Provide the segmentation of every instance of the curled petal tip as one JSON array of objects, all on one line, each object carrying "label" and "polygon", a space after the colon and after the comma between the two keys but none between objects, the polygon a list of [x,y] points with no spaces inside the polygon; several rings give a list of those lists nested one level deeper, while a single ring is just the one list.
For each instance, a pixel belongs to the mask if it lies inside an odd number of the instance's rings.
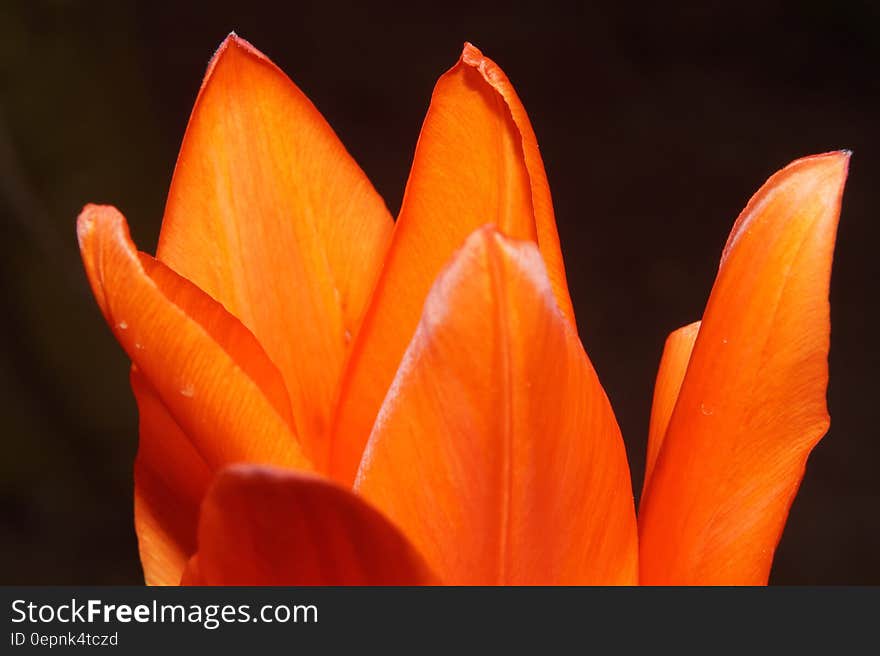
[{"label": "curled petal tip", "polygon": [[96,206],[92,204],[86,204],[83,208],[78,216],[76,223],[77,236],[81,248],[83,240],[93,229],[95,218],[95,212]]},{"label": "curled petal tip", "polygon": [[494,87],[499,84],[509,84],[505,75],[495,62],[483,54],[481,50],[469,42],[465,42],[460,60],[460,62],[479,71],[486,81]]},{"label": "curled petal tip", "polygon": [[124,220],[120,212],[114,206],[89,203],[84,206],[77,219],[77,235],[80,247],[83,248],[83,242],[94,232],[97,222],[103,222],[111,226],[122,223]]},{"label": "curled petal tip", "polygon": [[462,61],[470,65],[478,65],[484,57],[480,49],[471,43],[466,41],[463,46],[461,57]]},{"label": "curled petal tip", "polygon": [[84,225],[90,225],[94,222],[95,213],[103,206],[93,203],[86,203],[83,207],[77,219],[78,228]]}]

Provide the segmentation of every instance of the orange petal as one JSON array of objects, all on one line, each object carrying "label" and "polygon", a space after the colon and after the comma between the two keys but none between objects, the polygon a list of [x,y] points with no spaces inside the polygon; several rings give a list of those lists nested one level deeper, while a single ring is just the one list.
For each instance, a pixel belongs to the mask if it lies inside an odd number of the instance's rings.
[{"label": "orange petal", "polygon": [[167,411],[158,395],[134,366],[131,375],[131,384],[138,403],[140,433],[139,447],[135,465],[135,524],[145,580],[148,585],[177,585],[186,566],[187,560],[196,550],[196,532],[199,507],[210,480],[210,469],[188,438]]},{"label": "orange petal", "polygon": [[295,467],[309,467],[291,428],[292,420],[283,380],[252,335],[216,301],[157,261],[136,251],[123,216],[113,207],[88,205],[78,219],[78,238],[88,278],[103,313],[114,334],[169,415],[191,441],[194,449],[211,469],[233,461],[260,461]]},{"label": "orange petal", "polygon": [[729,239],[675,407],[640,510],[641,581],[651,584],[762,584],[767,582],[774,551],[803,474],[808,454],[829,427],[826,405],[827,365],[830,326],[828,296],[833,249],[849,153],[838,152],[798,160],[770,178],[744,209]]},{"label": "orange petal", "polygon": [[650,420],[646,463],[643,487],[643,494],[646,490],[665,436],[667,427],[678,397],[679,391],[687,369],[694,343],[699,332],[701,322],[697,321],[681,328],[670,334],[665,343],[655,384]]},{"label": "orange petal", "polygon": [[422,319],[377,420],[355,487],[399,526],[442,579],[455,584],[542,584],[635,583],[637,563],[636,523],[629,474],[623,443],[610,404],[568,319],[558,309],[542,258],[533,243],[511,241],[488,227],[473,234],[437,280],[426,302]]},{"label": "orange petal", "polygon": [[202,506],[198,532],[199,550],[183,580],[190,584],[213,585],[406,585],[427,584],[434,581],[423,560],[395,527],[379,513],[350,492],[322,479],[268,467],[238,465],[229,467],[220,472],[211,487]]},{"label": "orange petal", "polygon": [[138,403],[140,438],[135,470],[135,523],[146,583],[156,585],[177,585],[189,556],[195,551],[195,533],[198,508],[213,468],[237,460],[274,462],[291,466],[309,467],[294,436],[287,393],[280,375],[248,330],[203,292],[151,257],[136,252],[122,215],[112,207],[86,206],[78,221],[78,234],[86,271],[99,305],[115,335],[134,362],[130,381]]},{"label": "orange petal", "polygon": [[358,324],[382,262],[393,225],[384,203],[312,103],[276,66],[244,40],[230,34],[212,60],[191,116],[171,185],[158,250],[157,258],[205,291],[245,324],[281,371],[290,394],[296,425],[307,455],[311,455],[324,438],[350,338]]},{"label": "orange petal", "polygon": [[534,133],[516,93],[501,69],[468,43],[458,63],[437,82],[423,126],[392,243],[380,280],[352,351],[337,411],[330,468],[341,481],[352,479],[374,419],[420,317],[424,300],[437,274],[470,233],[482,225],[493,221],[501,232],[517,239],[537,240],[546,264],[556,301],[573,326],[574,316],[569,299],[549,189]]}]

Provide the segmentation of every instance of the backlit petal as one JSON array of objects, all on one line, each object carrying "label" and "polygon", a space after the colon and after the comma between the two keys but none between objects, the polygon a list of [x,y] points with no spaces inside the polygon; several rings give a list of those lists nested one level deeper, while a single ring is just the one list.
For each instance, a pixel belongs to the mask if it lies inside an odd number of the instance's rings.
[{"label": "backlit petal", "polygon": [[295,467],[308,467],[291,427],[292,418],[282,378],[250,332],[208,295],[154,259],[136,250],[123,217],[114,207],[88,205],[78,219],[78,236],[86,271],[97,301],[113,333],[167,411],[211,469],[233,461],[260,461]]},{"label": "backlit petal", "polygon": [[322,443],[349,343],[363,312],[385,254],[393,225],[384,203],[312,103],[271,61],[243,40],[232,34],[221,46],[210,65],[190,119],[170,189],[157,258],[208,293],[248,327],[282,373],[289,392],[296,426],[308,456]]},{"label": "backlit petal", "polygon": [[700,326],[699,321],[678,329],[669,335],[665,344],[655,384],[650,421],[643,491],[647,488],[655,463],[665,436],[667,427],[674,408]]},{"label": "backlit petal", "polygon": [[426,296],[437,274],[470,233],[483,224],[494,223],[502,233],[518,239],[537,240],[546,265],[556,302],[573,326],[573,314],[567,288],[549,189],[533,130],[513,87],[499,67],[468,43],[458,63],[437,82],[420,136],[391,247],[373,299],[355,343],[343,383],[332,444],[331,471],[341,480],[350,480],[356,470],[365,443],[381,403],[418,322]]},{"label": "backlit petal", "polygon": [[741,214],[729,239],[675,407],[641,507],[641,581],[651,584],[764,584],[768,579],[771,562],[793,499],[802,478],[808,454],[829,427],[826,405],[827,365],[830,326],[828,296],[832,256],[849,153],[838,152],[798,160],[770,178]]},{"label": "backlit petal", "polygon": [[540,252],[532,242],[512,242],[489,227],[475,231],[437,280],[426,301],[422,319],[376,422],[355,487],[399,526],[444,581],[459,584],[543,584],[635,583],[637,563],[636,526],[628,467],[621,437],[610,404],[570,323],[557,306]]},{"label": "backlit petal", "polygon": [[378,512],[350,492],[323,479],[278,469],[251,465],[229,467],[218,474],[202,505],[198,534],[199,550],[184,578],[185,583],[207,585],[410,585],[431,583],[435,580],[422,559],[397,529]]},{"label": "backlit petal", "polygon": [[140,557],[146,583],[150,585],[177,585],[189,558],[196,550],[196,532],[199,507],[210,480],[210,470],[189,439],[166,410],[159,396],[133,366],[131,382],[138,406],[140,439],[134,474],[135,527],[137,533]]}]

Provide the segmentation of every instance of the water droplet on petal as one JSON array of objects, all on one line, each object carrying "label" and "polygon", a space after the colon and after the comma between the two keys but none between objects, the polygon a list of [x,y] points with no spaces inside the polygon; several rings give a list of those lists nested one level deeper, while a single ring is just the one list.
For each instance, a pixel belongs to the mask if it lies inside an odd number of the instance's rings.
[{"label": "water droplet on petal", "polygon": [[705,404],[701,403],[700,405],[700,409],[702,414],[707,416],[711,416],[713,414],[714,410],[710,407]]},{"label": "water droplet on petal", "polygon": [[117,323],[118,328],[121,330],[125,330],[128,328],[128,324],[126,320],[122,320]]},{"label": "water droplet on petal", "polygon": [[346,329],[344,335],[345,340],[346,344],[350,343],[352,336],[350,329]]},{"label": "water droplet on petal", "polygon": [[190,383],[180,390],[181,395],[188,398],[193,398],[195,393],[194,387]]}]

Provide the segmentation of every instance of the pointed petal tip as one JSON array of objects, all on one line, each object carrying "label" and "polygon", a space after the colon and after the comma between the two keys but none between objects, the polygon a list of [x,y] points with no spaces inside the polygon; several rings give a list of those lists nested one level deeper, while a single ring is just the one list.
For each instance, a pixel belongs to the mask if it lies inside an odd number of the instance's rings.
[{"label": "pointed petal tip", "polygon": [[252,43],[240,36],[235,31],[231,31],[224,41],[221,45],[221,49],[228,45],[233,46],[235,50],[260,57],[260,58],[265,59],[265,55],[258,50]]},{"label": "pointed petal tip", "polygon": [[700,319],[689,324],[682,326],[668,334],[664,344],[665,348],[671,347],[680,341],[691,342],[691,347],[700,331],[702,322]]},{"label": "pointed petal tip", "polygon": [[794,166],[800,164],[809,162],[826,164],[828,167],[839,168],[844,175],[847,171],[852,154],[852,150],[848,149],[841,149],[804,157],[794,161],[790,166]]},{"label": "pointed petal tip", "polygon": [[[817,199],[824,198],[826,203],[837,206],[837,211],[827,213],[827,218],[832,220],[836,224],[839,217],[840,203],[843,196],[843,190],[849,171],[849,163],[853,151],[846,149],[813,155],[796,160],[777,173],[768,180],[768,186],[771,181],[781,184],[786,179],[795,180],[805,193],[811,193]],[[812,187],[812,192],[807,191]]]},{"label": "pointed petal tip", "polygon": [[[790,202],[803,204],[818,203],[832,210],[824,212],[826,228],[834,228],[837,224],[845,183],[848,176],[849,164],[852,152],[849,148],[801,157],[793,161],[772,175],[751,199],[734,224],[722,253],[721,262],[725,261],[739,238],[750,227],[752,217],[769,197],[780,190],[788,189],[787,194],[793,194]],[[787,214],[792,221],[798,218],[798,213]]]},{"label": "pointed petal tip", "polygon": [[843,190],[843,184],[848,176],[850,163],[852,157],[853,151],[849,149],[843,149],[830,153],[829,156],[832,157],[839,169],[838,174],[839,178],[840,194]]},{"label": "pointed petal tip", "polygon": [[[474,230],[465,240],[458,252],[470,251],[485,258],[499,260],[507,255],[521,257],[529,260],[533,265],[525,270],[536,287],[550,292],[549,279],[546,279],[546,269],[540,254],[538,246],[532,241],[513,238],[503,233],[495,223],[486,223]],[[441,272],[446,271],[454,259],[454,255]],[[439,304],[445,306],[445,300]]]},{"label": "pointed petal tip", "polygon": [[233,29],[223,40],[217,48],[212,59],[216,59],[225,51],[229,48],[237,48],[245,50],[253,49],[253,46],[246,40],[240,37]]},{"label": "pointed petal tip", "polygon": [[849,165],[852,158],[853,152],[852,150],[847,148],[836,151],[837,158],[842,164],[846,173],[848,173]]},{"label": "pointed petal tip", "polygon": [[785,166],[770,178],[768,182],[785,178],[790,175],[803,175],[808,176],[814,180],[814,184],[821,184],[832,188],[835,184],[842,185],[846,178],[852,153],[848,148],[806,156],[796,159]]},{"label": "pointed petal tip", "polygon": [[852,153],[851,149],[842,149],[806,156],[795,160],[780,170],[776,175],[782,176],[786,174],[801,171],[807,174],[812,174],[817,184],[821,184],[832,189],[836,186],[842,187],[847,176]]},{"label": "pointed petal tip", "polygon": [[259,50],[248,41],[238,35],[235,31],[231,31],[224,39],[215,51],[208,65],[202,86],[203,88],[212,75],[218,64],[230,56],[238,55],[249,56],[261,61],[271,63],[268,57]]}]

